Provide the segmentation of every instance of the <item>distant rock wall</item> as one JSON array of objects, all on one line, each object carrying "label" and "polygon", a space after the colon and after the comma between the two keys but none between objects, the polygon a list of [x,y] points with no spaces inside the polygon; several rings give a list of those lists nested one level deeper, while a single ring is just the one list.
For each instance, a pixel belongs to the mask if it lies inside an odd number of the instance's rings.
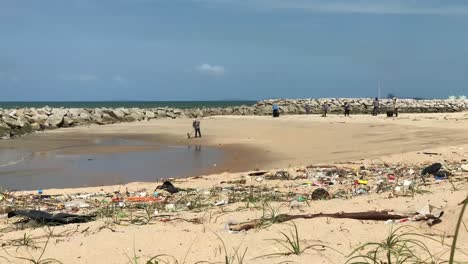
[{"label": "distant rock wall", "polygon": [[[331,113],[342,113],[344,103],[349,102],[352,109],[352,114],[363,114],[372,112],[372,99],[346,99],[283,99],[259,101],[254,106],[243,106],[220,108],[184,109],[168,108],[149,108],[145,109],[135,108],[95,108],[91,109],[85,108],[52,108],[48,107],[38,108],[8,109],[0,109],[0,138],[5,139],[16,136],[49,129],[94,124],[102,125],[123,122],[132,122],[146,120],[168,118],[188,118],[219,115],[270,115],[273,103],[279,105],[281,114],[306,114],[306,105],[310,107],[310,112],[314,114],[321,113],[323,103],[329,103]],[[452,112],[468,110],[468,100],[424,100],[398,99],[400,113],[419,113]],[[381,103],[382,112],[392,107],[391,100],[383,99]]]},{"label": "distant rock wall", "polygon": [[[277,104],[280,108],[280,112],[287,114],[304,114],[306,111],[306,105],[309,105],[311,113],[321,113],[325,103],[331,104],[330,111],[333,113],[343,113],[343,106],[347,101],[351,106],[351,114],[370,114],[372,111],[373,99],[367,98],[332,98],[330,99],[284,99],[266,100],[258,102],[254,105],[255,110],[255,114],[271,114],[272,104]],[[468,110],[468,100],[454,100],[440,99],[426,100],[404,99],[398,99],[397,103],[400,113],[426,113],[449,112],[458,112]],[[392,99],[381,99],[380,101],[381,113],[392,109]]]}]

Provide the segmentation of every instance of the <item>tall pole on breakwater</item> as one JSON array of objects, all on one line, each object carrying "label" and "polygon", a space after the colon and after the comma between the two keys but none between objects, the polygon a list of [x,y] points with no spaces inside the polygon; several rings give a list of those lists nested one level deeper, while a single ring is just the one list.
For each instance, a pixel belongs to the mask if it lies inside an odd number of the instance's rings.
[{"label": "tall pole on breakwater", "polygon": [[378,80],[378,97],[380,100],[381,96],[381,89],[380,80]]}]

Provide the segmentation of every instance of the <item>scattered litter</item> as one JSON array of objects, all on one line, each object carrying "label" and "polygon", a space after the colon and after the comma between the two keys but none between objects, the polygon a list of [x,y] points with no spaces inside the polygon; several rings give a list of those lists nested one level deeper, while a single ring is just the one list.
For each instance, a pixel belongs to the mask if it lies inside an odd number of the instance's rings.
[{"label": "scattered litter", "polygon": [[51,214],[43,211],[33,210],[19,210],[13,211],[8,213],[8,219],[16,216],[20,216],[25,217],[42,224],[53,225],[60,225],[74,223],[85,223],[91,221],[95,216],[79,215],[63,213]]},{"label": "scattered litter", "polygon": [[66,209],[75,209],[84,208],[88,208],[91,206],[83,200],[73,200],[71,201],[65,202],[64,205]]},{"label": "scattered litter", "polygon": [[214,204],[217,206],[225,205],[229,203],[227,200],[222,200],[217,202]]},{"label": "scattered litter", "polygon": [[257,172],[253,172],[248,174],[248,176],[261,176],[267,173],[269,171],[259,171]]},{"label": "scattered litter", "polygon": [[180,192],[179,191],[179,189],[174,186],[170,181],[165,181],[163,184],[157,187],[156,186],[156,190],[164,190],[172,194]]},{"label": "scattered litter", "polygon": [[441,218],[444,213],[444,211],[439,208],[436,207],[429,204],[426,204],[425,206],[415,212],[418,214],[411,218],[412,221],[420,221],[425,220],[429,226],[431,226],[441,222]]},{"label": "scattered litter", "polygon": [[167,211],[171,211],[175,209],[175,204],[167,204],[166,203],[165,208]]},{"label": "scattered litter", "polygon": [[430,152],[422,152],[422,154],[429,155],[442,155],[440,153]]},{"label": "scattered litter", "polygon": [[465,172],[468,172],[468,164],[463,164],[459,167]]},{"label": "scattered litter", "polygon": [[323,200],[330,199],[330,195],[327,190],[326,190],[322,188],[317,188],[319,189],[314,190],[311,195],[311,199],[314,200]]},{"label": "scattered litter", "polygon": [[[349,199],[355,196],[361,196],[379,193],[387,193],[389,198],[402,195],[407,195],[408,191],[417,189],[424,184],[446,183],[449,176],[453,180],[466,179],[464,171],[468,169],[467,161],[457,162],[444,162],[444,166],[440,163],[428,164],[376,163],[364,165],[355,163],[346,163],[335,165],[310,166],[297,169],[253,172],[241,178],[224,181],[209,188],[185,189],[177,188],[169,181],[165,181],[153,190],[140,189],[135,191],[123,190],[112,192],[79,193],[55,195],[46,194],[40,189],[33,193],[24,194],[20,192],[11,193],[4,191],[0,191],[0,218],[20,216],[47,224],[56,224],[67,223],[71,221],[92,220],[94,215],[101,217],[109,217],[109,212],[119,221],[131,221],[131,217],[136,218],[151,215],[158,216],[159,221],[171,221],[171,219],[160,219],[161,214],[192,210],[198,210],[238,203],[258,204],[264,201],[289,203],[290,208],[300,209],[312,201],[332,199]],[[389,218],[381,221],[392,219],[396,223],[404,222],[406,217],[411,221],[426,220],[429,225],[436,224],[441,215],[432,211],[397,219]],[[254,180],[263,183],[270,180],[281,181],[273,186],[266,184],[251,184]],[[33,213],[29,218],[25,212]],[[426,175],[423,180],[422,174]]]},{"label": "scattered litter", "polygon": [[434,175],[436,173],[442,168],[442,164],[440,163],[435,163],[423,169],[421,174],[424,175],[430,174]]}]

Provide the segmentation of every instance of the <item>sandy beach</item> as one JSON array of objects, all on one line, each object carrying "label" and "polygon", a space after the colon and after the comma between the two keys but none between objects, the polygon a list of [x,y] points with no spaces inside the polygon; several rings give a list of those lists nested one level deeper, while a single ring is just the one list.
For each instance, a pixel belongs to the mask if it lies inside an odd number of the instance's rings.
[{"label": "sandy beach", "polygon": [[[218,116],[203,118],[201,124],[203,139],[187,139],[186,135],[191,129],[191,119],[166,119],[108,125],[60,129],[0,142],[0,149],[27,148],[35,152],[63,149],[73,154],[94,153],[111,153],[147,150],[148,146],[103,148],[93,145],[94,138],[115,138],[134,139],[171,145],[199,145],[219,148],[225,152],[225,159],[214,168],[206,169],[201,176],[172,180],[176,187],[206,190],[218,186],[231,186],[225,182],[245,179],[245,186],[276,188],[280,191],[308,194],[313,190],[310,186],[298,187],[299,180],[259,180],[247,176],[247,172],[258,170],[272,171],[285,169],[296,172],[310,165],[329,164],[344,164],[343,166],[385,166],[385,164],[403,164],[407,166],[437,162],[446,163],[465,163],[468,158],[468,113],[449,114],[405,114],[398,118],[375,117],[360,115],[348,118],[332,115],[326,118],[315,115],[293,115],[276,118],[256,116]],[[361,220],[320,218],[295,220],[303,245],[324,245],[331,248],[308,249],[301,255],[267,255],[285,252],[285,248],[270,239],[281,239],[280,231],[288,233],[292,226],[285,224],[275,224],[265,228],[234,233],[228,232],[227,224],[234,221],[241,222],[262,217],[262,210],[254,207],[244,209],[245,203],[238,202],[209,208],[202,211],[178,211],[170,214],[181,219],[201,218],[202,222],[197,224],[182,220],[165,222],[157,221],[147,225],[117,224],[106,218],[83,224],[71,224],[54,228],[54,234],[71,234],[53,237],[49,242],[45,256],[67,263],[132,263],[131,258],[137,255],[141,264],[154,255],[167,254],[173,256],[181,263],[195,263],[199,261],[218,262],[223,260],[222,238],[229,252],[236,248],[246,252],[244,263],[344,263],[354,248],[370,241],[380,241],[388,235],[393,226],[381,222]],[[373,193],[346,199],[335,199],[324,201],[310,201],[299,208],[291,207],[289,202],[271,202],[283,214],[298,214],[352,212],[375,210],[391,210],[397,212],[414,211],[428,203],[444,209],[443,222],[430,228],[423,222],[407,223],[422,233],[449,244],[462,206],[458,204],[465,199],[468,192],[466,188],[455,189],[447,180],[424,186],[430,193],[413,196],[389,197],[388,193]],[[152,192],[159,182],[134,182],[120,185],[44,190],[45,194],[141,191]],[[20,238],[25,234],[35,237],[43,237],[37,241],[44,243],[45,228],[13,230],[11,221],[0,220],[0,238],[2,242]],[[37,256],[41,251],[25,247],[6,246],[0,254],[13,263],[27,263],[15,257],[30,254]],[[468,261],[468,231],[464,228],[458,242],[457,261]],[[426,238],[425,242],[432,251],[446,259],[449,253],[446,246]],[[459,182],[466,185],[468,173],[459,171]],[[468,222],[468,216],[465,212],[464,221]],[[369,175],[370,180],[377,175]],[[26,192],[16,192],[20,196]]]}]

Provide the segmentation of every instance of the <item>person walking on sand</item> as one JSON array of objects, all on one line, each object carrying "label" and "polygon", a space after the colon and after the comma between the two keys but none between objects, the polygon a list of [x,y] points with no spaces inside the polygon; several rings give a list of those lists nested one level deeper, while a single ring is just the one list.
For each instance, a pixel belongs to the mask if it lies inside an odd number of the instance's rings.
[{"label": "person walking on sand", "polygon": [[372,114],[373,116],[377,116],[379,112],[379,107],[380,103],[378,97],[376,97],[373,102],[373,112]]},{"label": "person walking on sand", "polygon": [[195,119],[192,124],[193,127],[195,132],[195,138],[202,137],[200,127],[200,121],[197,119]]},{"label": "person walking on sand", "polygon": [[322,117],[326,117],[328,112],[330,108],[330,104],[329,106],[328,102],[325,102],[323,105],[323,113]]},{"label": "person walking on sand", "polygon": [[393,109],[393,113],[395,117],[398,117],[398,104],[396,96],[395,98],[394,96],[392,101]]},{"label": "person walking on sand", "polygon": [[350,115],[351,106],[350,105],[348,102],[345,102],[344,107],[344,113],[345,117],[349,117]]}]

